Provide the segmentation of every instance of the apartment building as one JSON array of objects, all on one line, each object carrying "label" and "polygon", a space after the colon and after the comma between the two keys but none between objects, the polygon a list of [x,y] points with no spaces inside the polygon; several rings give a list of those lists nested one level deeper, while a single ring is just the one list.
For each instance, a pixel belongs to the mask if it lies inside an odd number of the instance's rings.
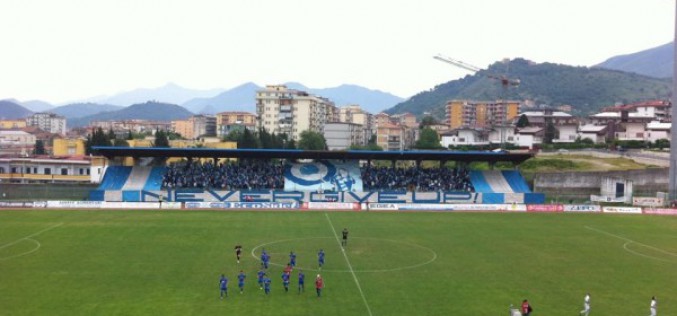
[{"label": "apartment building", "polygon": [[362,142],[367,143],[373,134],[374,135],[376,133],[373,122],[373,115],[365,111],[358,105],[350,105],[339,108],[339,122],[358,124],[362,126],[363,135],[362,138],[363,138]]},{"label": "apartment building", "polygon": [[36,136],[25,131],[13,130],[2,130],[0,133],[0,156],[16,156],[20,155],[24,156],[32,153],[33,150],[36,143]]},{"label": "apartment building", "polygon": [[200,137],[212,137],[216,136],[216,117],[208,115],[195,115],[185,120],[177,120],[171,122],[173,131],[188,139],[196,139]]},{"label": "apartment building", "polygon": [[19,129],[24,128],[28,125],[26,125],[26,120],[24,119],[18,119],[16,120],[0,120],[0,129]]},{"label": "apartment building", "polygon": [[216,113],[216,128],[218,137],[222,137],[228,135],[232,131],[238,130],[242,132],[245,128],[252,131],[256,130],[257,119],[256,114],[248,112],[228,111],[226,112]]},{"label": "apartment building", "polygon": [[447,103],[446,110],[446,119],[451,129],[455,129],[461,127],[482,128],[505,124],[518,116],[521,104],[517,101],[502,100],[492,101],[456,100],[452,100]]},{"label": "apartment building", "polygon": [[38,112],[40,113],[35,113],[26,119],[26,126],[34,126],[44,131],[56,134],[66,135],[66,118],[52,113]]},{"label": "apartment building", "polygon": [[56,157],[67,156],[80,156],[85,155],[85,141],[82,139],[54,139],[52,146],[52,155]]},{"label": "apartment building", "polygon": [[102,120],[92,121],[89,125],[95,128],[102,128],[104,131],[113,130],[116,135],[123,135],[129,132],[129,131],[137,133],[153,133],[158,130],[168,131],[171,127],[171,122],[165,121],[156,121],[137,119],[131,119],[129,120]]},{"label": "apartment building", "polygon": [[328,150],[343,150],[347,149],[352,145],[358,145],[363,146],[365,145],[363,125],[359,124],[340,122],[332,122],[330,123],[326,123],[324,129],[324,134],[327,144]]},{"label": "apartment building", "polygon": [[387,123],[382,124],[377,124],[377,145],[386,150],[405,150],[405,128],[399,124]]},{"label": "apartment building", "polygon": [[78,157],[69,157],[64,159],[42,158],[22,158],[18,157],[6,158],[0,158],[0,181],[7,183],[98,183],[102,180],[105,163],[105,158],[101,157],[97,157],[80,156]]},{"label": "apartment building", "polygon": [[331,122],[338,122],[340,113],[332,101],[328,99],[310,94],[306,92],[292,89],[288,89],[285,85],[269,85],[265,88],[256,92],[256,108],[260,126],[270,133],[275,133],[280,134],[285,133],[295,140],[299,140],[301,133],[306,130],[322,133],[326,123]]},{"label": "apartment building", "polygon": [[[579,137],[578,128],[580,124],[578,119],[570,114],[552,109],[543,109],[536,111],[533,110],[521,113],[520,115],[525,115],[527,118],[530,126],[540,127],[546,129],[548,125],[553,124],[552,125],[557,131],[557,138],[552,139],[553,143],[573,143]],[[516,121],[519,118],[515,118]]]}]

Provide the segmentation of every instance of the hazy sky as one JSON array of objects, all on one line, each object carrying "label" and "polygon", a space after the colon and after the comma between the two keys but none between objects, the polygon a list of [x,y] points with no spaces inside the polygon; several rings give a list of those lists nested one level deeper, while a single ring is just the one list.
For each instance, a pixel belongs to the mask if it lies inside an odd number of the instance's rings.
[{"label": "hazy sky", "polygon": [[482,67],[507,57],[523,57],[535,61],[590,66],[615,55],[631,53],[671,42],[674,36],[675,0],[390,0],[386,1],[354,0],[329,1],[321,0],[192,0],[181,1],[159,0],[1,0],[0,37],[2,43],[0,57],[0,98],[37,99],[57,103],[139,88],[154,88],[172,82],[193,89],[230,88],[249,81],[262,85],[296,81],[314,88],[332,87],[345,83],[356,84],[406,97],[469,73],[433,59],[439,53]]}]

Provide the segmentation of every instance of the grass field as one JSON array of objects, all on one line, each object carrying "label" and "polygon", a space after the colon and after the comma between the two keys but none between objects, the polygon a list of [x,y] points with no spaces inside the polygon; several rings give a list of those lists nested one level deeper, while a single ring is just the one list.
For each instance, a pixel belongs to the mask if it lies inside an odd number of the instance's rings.
[{"label": "grass field", "polygon": [[[0,214],[0,315],[413,315],[507,315],[509,303],[517,305],[527,297],[534,307],[534,316],[575,315],[582,307],[583,296],[589,291],[592,298],[592,315],[648,315],[650,296],[657,295],[660,315],[677,315],[677,217],[662,217],[590,214],[294,212],[5,211]],[[297,252],[299,265],[307,274],[305,294],[296,294],[296,270],[289,293],[283,292],[280,275],[290,250]],[[257,256],[264,247],[272,256],[272,293],[267,298],[256,284]],[[327,253],[325,268],[321,271],[326,283],[322,299],[316,298],[313,287],[316,270],[316,253],[321,247]],[[230,278],[230,298],[219,300],[218,279],[223,272]],[[350,231],[350,241],[344,255],[335,236],[346,226]],[[245,294],[238,294],[235,277],[241,268],[248,274]],[[236,264],[233,246],[243,244],[245,256],[241,264]]]}]

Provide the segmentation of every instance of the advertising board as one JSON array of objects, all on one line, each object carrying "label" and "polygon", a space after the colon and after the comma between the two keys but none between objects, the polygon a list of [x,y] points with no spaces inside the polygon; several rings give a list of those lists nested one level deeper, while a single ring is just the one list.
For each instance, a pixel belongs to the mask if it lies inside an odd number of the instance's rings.
[{"label": "advertising board", "polygon": [[638,207],[620,207],[606,206],[602,208],[602,209],[604,213],[615,213],[636,214],[640,214],[642,213],[642,209]]},{"label": "advertising board", "polygon": [[103,202],[99,201],[47,201],[46,208],[54,208],[77,209],[98,209],[102,207]]},{"label": "advertising board", "polygon": [[659,215],[677,215],[677,209],[665,208],[644,208],[643,212],[644,214]]},{"label": "advertising board", "polygon": [[332,202],[303,202],[301,208],[307,210],[360,210],[360,203]]},{"label": "advertising board", "polygon": [[564,208],[562,204],[531,204],[527,205],[527,212],[561,212],[565,209]]},{"label": "advertising board", "polygon": [[598,205],[590,205],[582,204],[580,205],[564,205],[564,212],[601,212],[601,207]]}]

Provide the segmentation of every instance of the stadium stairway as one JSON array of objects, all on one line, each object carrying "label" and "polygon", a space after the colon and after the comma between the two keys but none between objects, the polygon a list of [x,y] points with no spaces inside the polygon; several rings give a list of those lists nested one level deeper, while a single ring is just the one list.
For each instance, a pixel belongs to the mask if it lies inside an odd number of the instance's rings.
[{"label": "stadium stairway", "polygon": [[519,171],[515,170],[507,170],[502,172],[503,176],[506,180],[514,192],[525,193],[532,193],[532,192],[527,183]]},{"label": "stadium stairway", "polygon": [[166,167],[153,167],[149,174],[146,182],[144,186],[143,185],[143,190],[148,191],[157,191],[161,190],[162,180],[163,180],[163,176],[166,172]]},{"label": "stadium stairway", "polygon": [[97,189],[90,192],[89,200],[94,201],[103,201],[106,195],[106,191],[113,192],[119,192],[123,187],[127,181],[128,177],[132,171],[132,167],[118,166],[108,166],[105,171],[103,179],[101,183]]},{"label": "stadium stairway", "polygon": [[486,193],[492,193],[494,192],[491,187],[487,182],[482,171],[470,171],[470,180],[475,190],[475,192]]},{"label": "stadium stairway", "polygon": [[97,190],[121,190],[127,181],[129,176],[132,171],[132,167],[118,166],[108,166],[105,172],[103,181]]},{"label": "stadium stairway", "polygon": [[133,166],[130,175],[122,188],[123,191],[136,190],[140,190],[144,188],[151,172],[152,168],[151,167]]},{"label": "stadium stairway", "polygon": [[484,178],[489,186],[491,187],[493,192],[506,193],[514,193],[513,189],[505,178],[500,170],[490,170],[488,171],[483,171]]},{"label": "stadium stairway", "polygon": [[471,171],[470,175],[470,179],[474,187],[476,192],[487,193],[532,193],[523,177],[519,171],[513,170],[502,171],[498,170],[490,170],[488,171]]}]

